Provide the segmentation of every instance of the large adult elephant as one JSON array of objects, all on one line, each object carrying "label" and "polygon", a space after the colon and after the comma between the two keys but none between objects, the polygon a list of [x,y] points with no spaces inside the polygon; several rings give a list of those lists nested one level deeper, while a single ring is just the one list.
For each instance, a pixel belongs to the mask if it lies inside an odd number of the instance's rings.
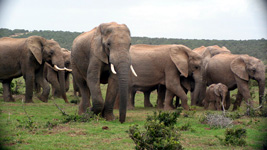
[{"label": "large adult elephant", "polygon": [[[52,95],[55,96],[59,97],[63,94],[59,94],[61,93],[60,86],[60,80],[59,76],[60,72],[65,71],[65,91],[66,93],[69,89],[69,84],[70,80],[69,78],[72,70],[71,69],[70,59],[71,53],[70,51],[64,48],[62,48],[64,63],[64,69],[62,69],[60,70],[53,67],[47,63],[45,64],[44,69],[44,75],[47,81],[51,84],[52,88]],[[69,103],[66,98],[65,101],[67,103]]]},{"label": "large adult elephant", "polygon": [[[239,105],[240,107],[243,97],[247,104],[250,101],[248,101],[251,97],[249,89],[249,85],[248,83],[250,79],[256,80],[258,82],[259,90],[259,102],[261,105],[264,94],[265,86],[265,67],[262,61],[254,57],[247,55],[222,54],[218,54],[211,58],[208,62],[205,69],[206,74],[207,84],[208,85],[215,83],[222,83],[227,86],[229,91],[239,88],[238,89],[237,97],[234,105],[233,110],[236,110]],[[228,98],[226,101],[226,109],[228,109],[230,105],[229,95],[228,93]]]},{"label": "large adult elephant", "polygon": [[212,45],[214,46],[207,46],[209,47],[202,46],[198,48],[193,49],[193,51],[201,55],[203,59],[201,76],[198,75],[193,78],[196,78],[201,77],[201,79],[196,79],[195,81],[200,83],[196,83],[195,89],[192,93],[191,91],[191,105],[195,105],[202,106],[202,101],[205,97],[207,82],[207,78],[205,74],[205,70],[206,66],[210,59],[216,55],[221,54],[231,54],[231,51],[229,50],[225,47],[220,47],[216,45]]},{"label": "large adult elephant", "polygon": [[[125,122],[128,96],[129,86],[128,88],[129,77],[129,73],[131,62],[129,51],[131,43],[130,31],[126,25],[113,22],[111,23],[104,23],[93,29],[78,36],[74,41],[72,47],[71,59],[73,75],[81,93],[82,99],[79,106],[79,114],[85,113],[90,104],[90,94],[92,97],[92,106],[91,110],[96,114],[102,113],[102,116],[108,120],[114,120],[113,107],[116,95],[119,91],[120,99],[120,114],[119,119],[121,123]],[[106,98],[105,103],[102,97],[100,87],[100,83],[108,83]]]},{"label": "large adult elephant", "polygon": [[[32,98],[33,94],[33,86],[35,79],[43,88],[43,92],[40,100],[47,102],[48,97],[50,88],[44,79],[43,72],[44,64],[47,63],[54,67],[58,69],[64,69],[64,63],[63,54],[60,46],[56,41],[52,40],[48,40],[42,37],[38,36],[31,36],[27,38],[22,38],[18,39],[5,37],[0,39],[0,80],[3,84],[4,94],[4,101],[14,101],[11,94],[10,85],[12,79],[22,76],[24,77],[26,85],[26,89],[25,100],[26,103],[33,102]],[[59,74],[60,84],[60,88],[62,96],[66,101],[67,99],[65,92],[65,72],[61,70]]]},{"label": "large adult elephant", "polygon": [[[160,84],[166,86],[166,91],[164,109],[168,110],[174,108],[172,101],[173,96],[176,95],[181,98],[182,106],[186,110],[190,109],[187,103],[187,96],[181,85],[181,76],[187,78],[194,75],[201,75],[201,71],[202,57],[187,47],[182,45],[132,45],[130,51],[131,56],[132,60],[132,63],[139,77],[132,77],[131,87],[135,88],[144,87],[151,87],[156,86]],[[195,79],[202,79],[199,77]]]}]

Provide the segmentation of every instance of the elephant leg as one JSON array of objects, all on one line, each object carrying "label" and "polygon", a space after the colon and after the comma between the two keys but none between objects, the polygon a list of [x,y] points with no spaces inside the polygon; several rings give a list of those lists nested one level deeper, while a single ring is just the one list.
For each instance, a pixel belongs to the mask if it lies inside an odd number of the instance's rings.
[{"label": "elephant leg", "polygon": [[88,107],[91,107],[90,100],[90,92],[88,87],[86,81],[79,81],[81,82],[77,82],[77,86],[78,85],[81,92],[81,96],[82,98],[80,103],[79,108],[78,114],[80,115],[86,112]]},{"label": "elephant leg", "polygon": [[[169,90],[173,92],[174,94],[175,95],[179,97],[180,99],[181,97],[181,102],[182,106],[185,110],[189,110],[189,107],[187,103],[187,96],[185,92],[184,91],[181,86],[179,86],[179,84],[172,84],[174,85],[178,85],[178,86],[169,86],[171,87],[166,86],[168,92],[168,90]],[[166,103],[169,104],[169,102]],[[167,105],[163,106],[166,107],[166,106]],[[166,98],[165,99],[166,101]]]},{"label": "elephant leg", "polygon": [[50,87],[48,82],[46,81],[48,80],[45,80],[42,74],[42,71],[40,71],[40,72],[36,74],[36,81],[42,88],[43,89],[42,92],[41,96],[38,97],[40,100],[44,102],[48,102],[48,99],[50,91]]},{"label": "elephant leg", "polygon": [[137,91],[133,90],[129,93],[131,93],[127,107],[127,109],[132,110],[136,107],[134,106],[135,104],[135,98],[136,92]]},{"label": "elephant leg", "polygon": [[205,110],[208,109],[209,105],[209,101],[208,103],[206,99],[203,100],[204,108]]},{"label": "elephant leg", "polygon": [[114,120],[115,118],[113,112],[114,104],[116,97],[118,94],[118,83],[115,77],[113,76],[115,75],[111,75],[111,77],[109,77],[108,81],[108,85],[107,90],[105,102],[103,112],[102,110],[102,115],[106,120],[111,121],[109,120]]},{"label": "elephant leg", "polygon": [[158,95],[157,104],[157,108],[162,109],[164,106],[164,101],[165,97],[166,89],[165,85],[159,85],[158,88]]},{"label": "elephant leg", "polygon": [[[245,81],[239,78],[240,77],[235,77],[237,83],[238,91],[242,95],[242,99],[243,97],[247,105],[250,105],[248,106],[253,107],[252,99],[250,93],[249,88],[248,81]],[[238,105],[240,107],[242,100],[241,98],[241,101],[237,101],[236,103],[236,107],[235,107],[236,109]]]},{"label": "elephant leg", "polygon": [[153,106],[150,101],[150,93],[152,92],[148,91],[150,92],[144,92],[144,107],[153,107]]},{"label": "elephant leg", "polygon": [[33,70],[29,70],[28,72],[24,77],[26,85],[25,99],[25,103],[33,103],[32,96],[33,98],[33,87],[35,79],[34,71]]},{"label": "elephant leg", "polygon": [[231,104],[230,93],[230,91],[228,91],[225,99],[225,110],[228,110]]},{"label": "elephant leg", "polygon": [[114,109],[119,109],[119,94],[117,94],[114,105]]},{"label": "elephant leg", "polygon": [[179,107],[181,107],[180,99],[177,95],[176,97],[176,103],[175,104],[176,108]]},{"label": "elephant leg", "polygon": [[10,80],[4,80],[2,84],[3,86],[3,97],[5,102],[15,102],[14,98],[12,97],[10,84],[11,84],[12,79]]},{"label": "elephant leg", "polygon": [[170,110],[175,109],[175,108],[173,104],[173,99],[174,95],[171,91],[167,89],[166,92],[164,106],[164,110]]},{"label": "elephant leg", "polygon": [[[170,91],[175,95],[179,97],[181,100],[182,107],[186,110],[189,110],[189,107],[187,103],[187,96],[181,85],[180,78],[179,74],[175,71],[174,71],[170,70],[172,71],[166,73],[166,89]],[[164,107],[166,107],[165,105]],[[171,107],[170,105],[169,107]],[[165,99],[166,101],[166,98]]]},{"label": "elephant leg", "polygon": [[241,103],[243,98],[241,93],[238,91],[240,90],[238,90],[236,98],[233,109],[233,111],[237,109],[239,106],[240,108]]}]

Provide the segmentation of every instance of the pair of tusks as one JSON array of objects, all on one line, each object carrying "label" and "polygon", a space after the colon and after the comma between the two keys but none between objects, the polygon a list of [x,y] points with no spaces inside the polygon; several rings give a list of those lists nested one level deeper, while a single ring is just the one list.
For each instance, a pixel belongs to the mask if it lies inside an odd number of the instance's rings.
[{"label": "pair of tusks", "polygon": [[[113,64],[111,64],[111,70],[113,74],[118,74],[116,72]],[[134,75],[135,76],[137,77],[137,75],[132,65],[130,65],[130,68],[132,72]]]},{"label": "pair of tusks", "polygon": [[56,70],[61,70],[61,71],[65,70],[71,72],[72,72],[72,69],[69,69],[65,67],[64,68],[60,68],[56,65],[54,65],[54,68],[58,69]]},{"label": "pair of tusks", "polygon": [[72,72],[72,69],[69,69],[65,67],[63,68],[61,68],[56,65],[55,64],[53,68],[49,63],[46,62],[46,66],[47,65],[51,68],[56,71],[60,70],[61,71],[66,71],[64,70],[71,72]]}]

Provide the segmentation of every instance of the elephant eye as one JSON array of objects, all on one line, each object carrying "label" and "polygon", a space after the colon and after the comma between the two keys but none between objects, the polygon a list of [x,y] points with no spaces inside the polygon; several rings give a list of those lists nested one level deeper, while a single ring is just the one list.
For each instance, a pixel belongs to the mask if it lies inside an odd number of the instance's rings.
[{"label": "elephant eye", "polygon": [[252,70],[253,73],[256,73],[256,69],[254,67]]},{"label": "elephant eye", "polygon": [[49,53],[50,56],[54,54],[54,50],[51,50]]}]

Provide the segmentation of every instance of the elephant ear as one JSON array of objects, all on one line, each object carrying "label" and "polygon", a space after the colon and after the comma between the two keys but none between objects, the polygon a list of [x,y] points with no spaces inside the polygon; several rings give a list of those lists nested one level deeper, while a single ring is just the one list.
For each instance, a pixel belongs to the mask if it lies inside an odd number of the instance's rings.
[{"label": "elephant ear", "polygon": [[187,77],[188,77],[188,63],[189,57],[186,51],[181,48],[179,48],[175,47],[170,50],[170,55],[171,59],[176,66],[180,72],[182,76]]},{"label": "elephant ear", "polygon": [[103,62],[107,64],[108,64],[108,57],[104,50],[103,43],[102,45],[104,33],[104,27],[105,29],[107,25],[106,24],[102,24],[98,26],[95,30],[96,30],[91,45],[92,43],[92,50],[94,55]]},{"label": "elephant ear", "polygon": [[41,63],[42,65],[42,56],[43,46],[46,40],[44,38],[37,36],[31,36],[33,37],[29,37],[27,40],[26,45],[27,47],[31,52],[34,56],[40,65]]},{"label": "elephant ear", "polygon": [[238,57],[232,61],[230,65],[232,72],[240,78],[247,81],[249,80],[249,78],[248,74],[246,70],[245,57],[246,56],[241,56],[239,57]]}]

